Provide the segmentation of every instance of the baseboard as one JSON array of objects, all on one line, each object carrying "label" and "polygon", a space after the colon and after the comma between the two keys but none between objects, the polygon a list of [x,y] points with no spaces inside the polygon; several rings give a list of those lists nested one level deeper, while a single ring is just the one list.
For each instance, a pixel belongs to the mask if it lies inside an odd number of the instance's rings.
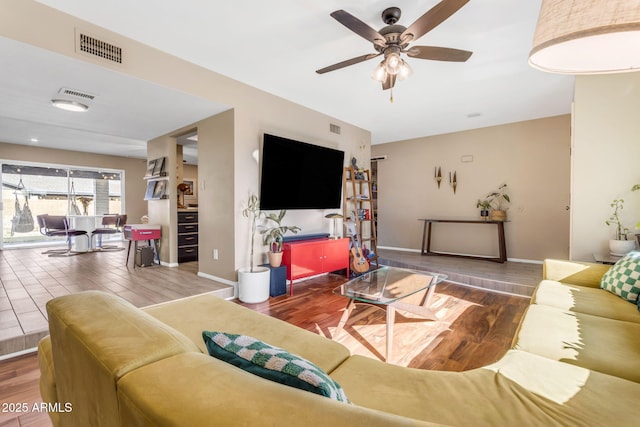
[{"label": "baseboard", "polygon": [[2,361],[13,358],[37,352],[38,348],[36,347],[32,347],[34,348],[31,348],[15,352],[8,354],[0,355],[0,361]]},{"label": "baseboard", "polygon": [[381,246],[377,246],[378,249],[390,250],[406,252],[421,253],[421,250],[419,249],[401,248],[397,247]]},{"label": "baseboard", "polygon": [[197,272],[197,276],[205,278],[214,281],[227,285],[233,288],[233,297],[228,297],[225,299],[233,299],[238,297],[238,284],[237,282],[222,278],[216,276],[201,272]]},{"label": "baseboard", "polygon": [[163,261],[162,262],[161,260],[160,265],[167,267],[174,268],[179,266],[179,263],[171,263]]}]

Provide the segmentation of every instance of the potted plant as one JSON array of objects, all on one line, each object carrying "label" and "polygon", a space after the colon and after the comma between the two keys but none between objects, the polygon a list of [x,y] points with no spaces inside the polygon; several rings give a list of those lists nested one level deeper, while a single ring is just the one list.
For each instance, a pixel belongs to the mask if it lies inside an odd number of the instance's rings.
[{"label": "potted plant", "polygon": [[238,294],[240,301],[248,303],[257,303],[265,301],[269,298],[270,278],[270,270],[266,267],[256,267],[254,260],[254,246],[255,236],[258,229],[258,220],[265,215],[260,209],[259,200],[255,194],[250,194],[247,202],[247,206],[242,210],[242,215],[250,220],[251,227],[250,231],[251,235],[249,255],[250,255],[250,268],[242,268],[238,270]]},{"label": "potted plant", "polygon": [[478,200],[477,203],[476,207],[481,209],[480,212],[481,219],[485,220],[485,222],[488,218],[490,213],[491,204],[486,200]]},{"label": "potted plant", "polygon": [[283,235],[290,231],[295,234],[302,229],[296,226],[283,226],[281,223],[286,214],[286,210],[280,210],[279,214],[272,213],[266,216],[266,219],[276,224],[272,227],[260,226],[260,232],[263,236],[263,243],[269,246],[269,262],[272,267],[280,267],[282,260],[282,249]]},{"label": "potted plant", "polygon": [[506,192],[507,184],[503,184],[496,191],[489,193],[483,201],[479,201],[479,203],[486,203],[491,208],[490,219],[493,221],[506,221],[506,211],[510,202],[510,197]]},{"label": "potted plant", "polygon": [[613,212],[609,219],[605,221],[606,225],[609,226],[613,225],[615,228],[615,239],[609,240],[609,244],[610,254],[614,256],[623,256],[634,249],[635,249],[635,242],[632,240],[628,240],[629,229],[623,226],[619,217],[618,212],[623,209],[624,199],[615,199],[610,205],[613,210]]}]

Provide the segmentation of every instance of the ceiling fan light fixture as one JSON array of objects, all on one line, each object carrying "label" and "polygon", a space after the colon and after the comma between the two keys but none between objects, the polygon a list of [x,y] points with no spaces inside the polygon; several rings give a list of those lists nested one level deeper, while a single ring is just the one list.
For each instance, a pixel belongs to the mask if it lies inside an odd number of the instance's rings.
[{"label": "ceiling fan light fixture", "polygon": [[66,111],[79,112],[83,112],[87,111],[89,107],[85,104],[80,103],[75,101],[60,99],[52,99],[51,104],[55,107]]},{"label": "ceiling fan light fixture", "polygon": [[534,36],[533,47],[529,56],[529,63],[532,67],[548,72],[564,74],[596,74],[634,71],[640,68],[640,9],[635,2],[620,0],[584,0],[580,2],[561,0],[543,0]]}]

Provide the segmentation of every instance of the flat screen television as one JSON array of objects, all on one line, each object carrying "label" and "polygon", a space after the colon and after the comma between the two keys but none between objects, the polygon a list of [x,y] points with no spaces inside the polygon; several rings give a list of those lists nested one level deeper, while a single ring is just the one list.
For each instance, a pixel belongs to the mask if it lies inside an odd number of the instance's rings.
[{"label": "flat screen television", "polygon": [[344,164],[344,151],[323,147],[264,133],[261,161],[260,204],[261,210],[294,209],[326,209],[339,208],[341,204],[342,177]]}]

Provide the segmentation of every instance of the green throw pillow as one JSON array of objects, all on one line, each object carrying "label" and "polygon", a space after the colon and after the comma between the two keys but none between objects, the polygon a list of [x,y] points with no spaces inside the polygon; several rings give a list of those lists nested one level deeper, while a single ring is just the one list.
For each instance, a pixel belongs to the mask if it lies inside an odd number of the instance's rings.
[{"label": "green throw pillow", "polygon": [[602,277],[600,287],[621,297],[636,304],[640,293],[640,252],[632,251],[616,262]]},{"label": "green throw pillow", "polygon": [[349,403],[347,398],[341,386],[330,378],[322,369],[310,362],[285,350],[271,346],[255,338],[242,335],[208,331],[203,331],[202,335],[210,355],[263,378],[308,391],[339,401]]}]

